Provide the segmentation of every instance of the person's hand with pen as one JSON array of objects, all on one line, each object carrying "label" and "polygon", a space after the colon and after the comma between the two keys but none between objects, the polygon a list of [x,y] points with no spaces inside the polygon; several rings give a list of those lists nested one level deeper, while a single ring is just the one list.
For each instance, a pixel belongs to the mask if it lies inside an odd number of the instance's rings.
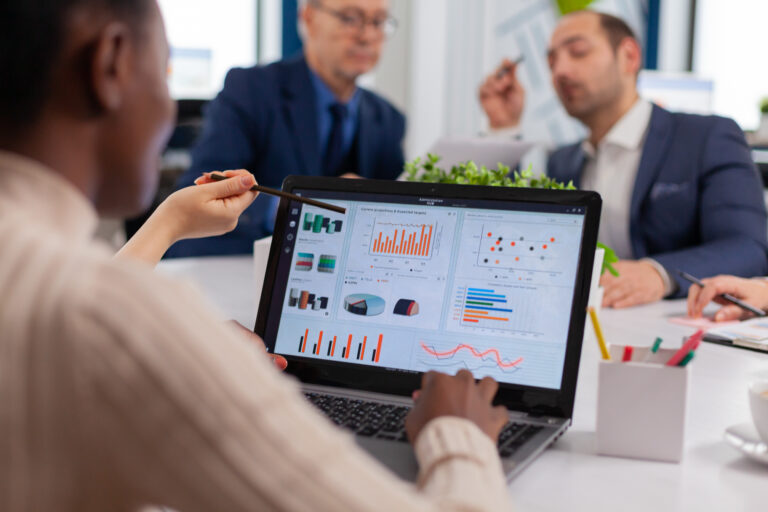
[{"label": "person's hand with pen", "polygon": [[725,275],[700,280],[704,286],[692,284],[689,290],[687,302],[688,315],[693,318],[700,318],[704,309],[711,301],[724,306],[713,316],[716,322],[740,320],[754,316],[754,314],[736,305],[721,296],[728,294],[750,305],[760,309],[768,309],[768,281],[762,278],[748,279]]},{"label": "person's hand with pen", "polygon": [[478,94],[481,105],[489,119],[490,127],[495,130],[515,127],[519,125],[525,101],[525,91],[517,76],[517,69],[522,57],[513,62],[508,59],[504,59],[497,69],[489,75],[480,87]]},{"label": "person's hand with pen", "polygon": [[175,192],[162,202],[135,235],[126,243],[117,256],[140,260],[153,265],[157,264],[169,247],[179,240],[220,235],[228,232],[235,228],[242,213],[258,197],[258,192],[250,190],[256,183],[254,176],[246,170],[235,170],[222,173],[229,178],[237,178],[217,182],[204,175],[196,181],[196,186],[184,188]]}]

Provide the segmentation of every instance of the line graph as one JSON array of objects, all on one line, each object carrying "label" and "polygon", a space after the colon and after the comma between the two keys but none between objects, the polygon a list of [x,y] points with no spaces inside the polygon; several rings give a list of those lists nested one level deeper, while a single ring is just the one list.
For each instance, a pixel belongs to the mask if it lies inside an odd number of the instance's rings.
[{"label": "line graph", "polygon": [[496,366],[502,369],[513,368],[523,362],[523,358],[519,357],[512,361],[502,359],[498,349],[491,348],[481,352],[476,349],[472,346],[467,344],[460,344],[449,350],[440,352],[422,342],[420,342],[422,349],[429,354],[439,359],[444,359],[453,357],[461,350],[467,350],[476,358],[483,360],[489,355],[493,355]]}]

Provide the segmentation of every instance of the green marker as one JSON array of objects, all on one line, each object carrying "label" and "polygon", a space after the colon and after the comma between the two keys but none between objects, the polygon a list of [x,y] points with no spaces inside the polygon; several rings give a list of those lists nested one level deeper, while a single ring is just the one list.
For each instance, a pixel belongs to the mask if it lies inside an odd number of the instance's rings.
[{"label": "green marker", "polygon": [[679,367],[685,367],[693,359],[695,354],[694,350],[691,350],[678,364]]},{"label": "green marker", "polygon": [[657,337],[649,351],[647,353],[643,361],[643,362],[647,362],[651,357],[652,355],[657,353],[663,340],[662,338],[658,337]]}]

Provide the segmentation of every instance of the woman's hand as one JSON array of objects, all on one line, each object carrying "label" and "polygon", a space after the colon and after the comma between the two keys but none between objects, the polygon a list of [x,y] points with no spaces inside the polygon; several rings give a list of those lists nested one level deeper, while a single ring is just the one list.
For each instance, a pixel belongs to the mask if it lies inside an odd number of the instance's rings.
[{"label": "woman's hand", "polygon": [[495,442],[508,419],[507,409],[502,406],[493,406],[492,401],[498,389],[498,384],[491,377],[486,377],[476,383],[472,373],[466,370],[460,370],[455,376],[429,371],[423,375],[421,389],[414,393],[414,407],[406,418],[406,431],[410,441],[414,444],[421,431],[432,419],[443,416],[455,416],[470,420]]},{"label": "woman's hand", "polygon": [[144,261],[154,265],[159,261],[170,246],[181,239],[199,238],[223,234],[234,229],[242,212],[251,204],[259,193],[249,190],[256,182],[252,174],[244,170],[221,172],[230,179],[215,182],[209,178],[210,173],[206,173],[195,182],[197,186],[188,187],[175,192],[162,202],[141,228],[118,253],[118,257],[128,257]]},{"label": "woman's hand", "polygon": [[170,196],[158,207],[165,222],[169,222],[173,227],[176,240],[214,236],[223,234],[233,230],[237,225],[239,217],[258,195],[258,192],[248,190],[257,183],[252,174],[244,169],[219,173],[230,179],[219,181],[210,180],[210,172],[195,180],[195,187],[188,187],[177,191]]},{"label": "woman's hand", "polygon": [[690,287],[687,301],[688,309],[688,315],[693,318],[701,317],[703,309],[712,301],[725,306],[714,315],[714,321],[719,322],[737,320],[751,316],[749,312],[721,298],[720,295],[727,293],[736,297],[751,305],[761,309],[768,307],[768,283],[762,279],[746,279],[733,276],[724,275],[701,280],[706,285],[702,288],[695,284]]},{"label": "woman's hand", "polygon": [[242,335],[248,343],[255,345],[259,350],[264,352],[272,361],[275,366],[281,371],[285,370],[288,364],[286,359],[280,355],[270,353],[267,351],[262,339],[258,335],[235,320],[229,322],[235,326],[240,335]]}]

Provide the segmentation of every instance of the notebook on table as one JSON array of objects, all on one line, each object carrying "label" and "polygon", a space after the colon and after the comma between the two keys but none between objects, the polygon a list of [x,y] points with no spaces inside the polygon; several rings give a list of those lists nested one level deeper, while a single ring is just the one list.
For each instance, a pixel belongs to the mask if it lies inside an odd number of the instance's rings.
[{"label": "notebook on table", "polygon": [[500,385],[496,401],[509,409],[509,422],[499,438],[499,450],[507,476],[511,479],[566,430],[571,421],[601,201],[595,192],[541,190],[289,176],[282,186],[286,191],[343,206],[348,213],[338,214],[285,199],[280,202],[255,332],[263,338],[270,352],[284,355],[289,361],[288,371],[300,378],[307,398],[341,426],[355,432],[358,443],[402,477],[412,479],[417,475],[416,461],[404,431],[403,421],[412,404],[410,397],[425,371],[436,370],[452,374],[466,368],[477,378],[492,376]]}]

